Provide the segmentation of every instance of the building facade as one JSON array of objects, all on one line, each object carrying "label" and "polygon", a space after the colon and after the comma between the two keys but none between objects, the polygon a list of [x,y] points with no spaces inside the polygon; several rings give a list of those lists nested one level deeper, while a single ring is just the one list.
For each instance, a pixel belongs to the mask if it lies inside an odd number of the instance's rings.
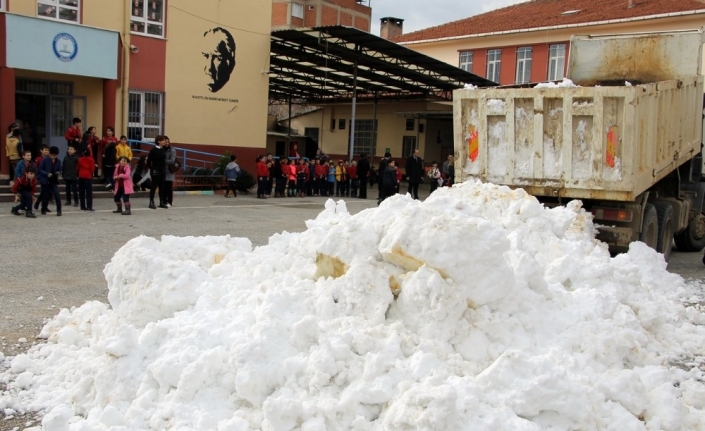
[{"label": "building facade", "polygon": [[[262,151],[266,137],[268,78],[266,72],[269,54],[272,8],[269,2],[224,2],[216,0],[19,0],[0,0],[0,124],[4,128],[16,120],[23,125],[23,136],[30,136],[36,146],[43,144],[67,147],[63,135],[74,117],[81,117],[84,130],[91,126],[97,127],[101,135],[107,126],[115,127],[117,135],[126,134],[129,138],[152,141],[157,134],[168,134],[175,146],[221,153],[227,149],[247,157]],[[0,150],[0,175],[8,175],[4,144]]]},{"label": "building facade", "polygon": [[392,37],[393,41],[471,72],[503,85],[524,84],[561,80],[566,76],[571,36],[582,34],[614,34],[695,29],[705,25],[705,2],[694,0],[536,0],[522,3],[427,29]]},{"label": "building facade", "polygon": [[272,0],[272,30],[340,25],[352,27],[368,32],[370,31],[371,17],[371,8],[365,4],[368,0]]}]

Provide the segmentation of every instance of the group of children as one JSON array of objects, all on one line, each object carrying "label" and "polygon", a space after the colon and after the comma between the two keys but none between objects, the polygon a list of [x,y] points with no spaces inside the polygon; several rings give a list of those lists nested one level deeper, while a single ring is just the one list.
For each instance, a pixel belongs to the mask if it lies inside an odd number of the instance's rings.
[{"label": "group of children", "polygon": [[357,174],[357,161],[338,160],[337,164],[331,160],[317,158],[312,161],[301,158],[295,159],[281,158],[275,159],[270,155],[258,157],[257,168],[258,198],[274,197],[276,198],[291,197],[322,196],[357,197],[360,184]]},{"label": "group of children", "polygon": [[[20,216],[22,210],[27,218],[35,218],[34,210],[41,208],[41,214],[50,213],[49,204],[52,199],[55,203],[57,216],[62,216],[62,206],[59,188],[59,178],[63,179],[66,187],[66,206],[72,205],[76,207],[80,205],[80,210],[94,212],[93,205],[92,185],[96,163],[89,150],[84,148],[80,158],[77,154],[77,146],[69,145],[63,161],[58,157],[59,149],[55,146],[50,147],[42,146],[40,150],[41,154],[33,161],[31,150],[22,151],[22,158],[16,165],[14,171],[15,180],[12,184],[12,191],[15,195],[14,202],[19,204],[10,209],[12,214]],[[113,171],[111,183],[117,208],[114,212],[126,215],[131,215],[129,196],[133,191],[130,169],[130,160],[125,156],[120,156]],[[35,197],[37,184],[41,186],[39,197]],[[125,210],[122,209],[122,201],[125,205]]]}]

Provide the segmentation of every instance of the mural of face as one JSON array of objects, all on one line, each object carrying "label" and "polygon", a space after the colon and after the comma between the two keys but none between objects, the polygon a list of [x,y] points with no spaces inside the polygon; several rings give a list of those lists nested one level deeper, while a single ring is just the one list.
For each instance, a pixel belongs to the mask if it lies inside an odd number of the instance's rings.
[{"label": "mural of face", "polygon": [[202,53],[204,60],[204,74],[208,76],[207,85],[209,91],[214,93],[222,89],[229,80],[236,64],[235,57],[236,46],[232,35],[220,26],[204,32],[204,37]]}]

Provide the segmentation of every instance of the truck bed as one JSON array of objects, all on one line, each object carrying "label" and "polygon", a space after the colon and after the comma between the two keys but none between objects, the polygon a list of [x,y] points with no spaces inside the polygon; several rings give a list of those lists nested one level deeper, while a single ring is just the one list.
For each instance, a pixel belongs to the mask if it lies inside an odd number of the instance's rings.
[{"label": "truck bed", "polygon": [[621,85],[547,88],[504,88],[455,90],[454,95],[454,128],[456,147],[456,180],[463,181],[469,177],[504,185],[522,187],[533,195],[571,198],[631,201],[700,151],[702,132],[703,76],[691,75],[659,82],[630,85],[622,80]]}]

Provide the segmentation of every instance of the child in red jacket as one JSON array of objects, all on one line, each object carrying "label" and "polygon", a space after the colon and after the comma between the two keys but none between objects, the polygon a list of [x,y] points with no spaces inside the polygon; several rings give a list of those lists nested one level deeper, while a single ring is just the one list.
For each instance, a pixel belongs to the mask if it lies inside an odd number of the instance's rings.
[{"label": "child in red jacket", "polygon": [[266,157],[260,154],[259,159],[257,166],[257,172],[258,186],[257,197],[261,199],[266,199],[267,189],[268,184],[269,180],[269,169],[265,161]]},{"label": "child in red jacket", "polygon": [[79,195],[80,205],[80,209],[84,211],[94,211],[92,207],[93,200],[92,187],[92,182],[95,165],[95,162],[88,149],[84,149],[82,156],[79,158],[77,166],[78,176]]},{"label": "child in red jacket", "polygon": [[19,210],[25,210],[25,216],[29,218],[36,218],[35,214],[32,211],[32,201],[36,192],[37,182],[35,175],[36,171],[34,167],[30,165],[27,167],[23,176],[15,179],[12,187],[12,191],[15,195],[14,200],[15,203],[19,202],[19,204],[11,209],[11,213],[15,215],[20,216]]}]

